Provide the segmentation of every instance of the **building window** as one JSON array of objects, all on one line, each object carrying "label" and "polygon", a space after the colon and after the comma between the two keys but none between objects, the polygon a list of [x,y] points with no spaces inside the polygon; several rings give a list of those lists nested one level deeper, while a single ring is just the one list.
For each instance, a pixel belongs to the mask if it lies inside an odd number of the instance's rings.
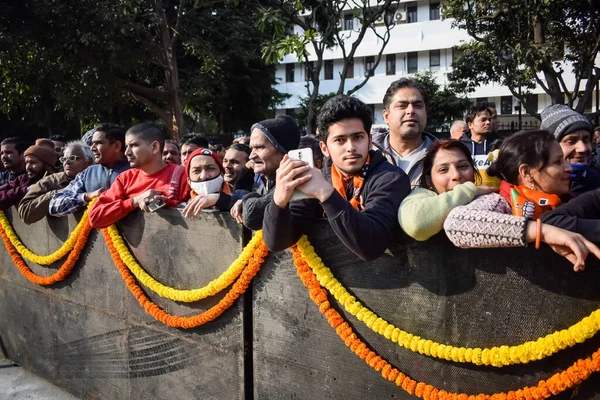
[{"label": "building window", "polygon": [[353,14],[348,14],[344,16],[344,30],[352,30],[353,28],[353,22],[354,18]]},{"label": "building window", "polygon": [[294,82],[295,78],[295,67],[294,63],[289,63],[291,64],[286,64],[286,82]]},{"label": "building window", "polygon": [[429,53],[430,68],[433,68],[438,69],[440,66],[440,51],[439,49],[437,50],[431,50]]},{"label": "building window", "polygon": [[418,72],[418,53],[416,52],[411,52],[407,53],[407,72],[410,73],[414,73]]},{"label": "building window", "polygon": [[345,74],[345,78],[354,78],[354,60],[352,59],[350,60],[348,60],[347,65],[346,73]]},{"label": "building window", "polygon": [[478,106],[482,106],[484,103],[488,103],[488,97],[480,97],[475,99],[475,106],[480,107]]},{"label": "building window", "polygon": [[396,54],[390,54],[386,55],[386,75],[395,75],[396,73]]},{"label": "building window", "polygon": [[305,64],[305,80],[307,81],[311,81],[312,79],[312,72],[311,72],[314,68],[314,62],[310,62]]},{"label": "building window", "polygon": [[440,20],[440,3],[430,3],[430,8],[429,6],[430,12],[430,20]]},{"label": "building window", "polygon": [[407,8],[407,23],[413,23],[418,22],[417,15],[417,6],[410,6],[408,7]]},{"label": "building window", "polygon": [[513,110],[512,109],[513,100],[512,96],[502,96],[501,99],[501,114],[512,114]]},{"label": "building window", "polygon": [[367,56],[369,57],[365,57],[365,76],[374,76],[375,60],[374,56]]},{"label": "building window", "polygon": [[332,80],[333,78],[333,70],[334,64],[333,60],[326,60],[324,63],[324,79],[327,80]]},{"label": "building window", "polygon": [[528,108],[533,110],[537,112],[538,110],[538,95],[536,94],[530,94],[525,96],[525,102],[528,106]]},{"label": "building window", "polygon": [[390,25],[394,24],[395,20],[394,21],[396,10],[389,9],[385,11],[384,20],[386,26],[390,26]]},{"label": "building window", "polygon": [[285,109],[285,114],[288,116],[290,116],[294,117],[295,115],[295,109],[291,108],[287,108],[289,109]]}]

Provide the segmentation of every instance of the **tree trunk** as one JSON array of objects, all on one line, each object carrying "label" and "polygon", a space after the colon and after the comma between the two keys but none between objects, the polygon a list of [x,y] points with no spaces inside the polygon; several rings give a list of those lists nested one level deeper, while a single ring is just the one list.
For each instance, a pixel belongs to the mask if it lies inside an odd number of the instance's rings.
[{"label": "tree trunk", "polygon": [[178,72],[177,58],[173,46],[168,23],[161,0],[156,0],[156,9],[160,22],[159,27],[160,39],[162,47],[162,57],[166,65],[165,72],[165,79],[168,93],[170,94],[169,107],[169,112],[171,119],[167,126],[174,140],[179,140],[183,133],[183,114],[180,97],[180,90]]}]

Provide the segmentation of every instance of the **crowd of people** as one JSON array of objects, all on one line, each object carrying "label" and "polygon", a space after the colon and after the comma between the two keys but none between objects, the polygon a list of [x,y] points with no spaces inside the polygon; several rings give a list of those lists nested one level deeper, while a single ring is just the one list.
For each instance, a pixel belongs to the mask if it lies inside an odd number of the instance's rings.
[{"label": "crowd of people", "polygon": [[[383,118],[389,128],[372,132],[373,118],[371,109],[355,97],[337,95],[326,102],[317,116],[318,136],[303,136],[293,118],[282,115],[253,124],[248,137],[237,138],[230,146],[212,144],[200,134],[188,134],[178,142],[167,139],[157,126],[148,122],[126,128],[112,123],[101,123],[77,141],[68,142],[62,137],[41,138],[28,148],[20,138],[8,138],[1,141],[0,210],[15,206],[21,219],[28,225],[49,216],[63,216],[81,210],[95,199],[87,217],[94,228],[106,228],[137,208],[150,213],[162,207],[179,207],[184,218],[195,218],[207,208],[227,212],[252,231],[262,229],[265,243],[273,252],[292,246],[318,219],[325,218],[341,242],[361,259],[371,260],[380,256],[402,234],[421,241],[443,232],[457,246],[462,248],[536,246],[543,242],[573,263],[575,272],[584,268],[587,255],[600,258],[600,251],[594,243],[600,243],[600,132],[586,117],[563,105],[553,105],[542,111],[540,129],[513,133],[502,138],[497,134],[498,119],[494,103],[477,104],[467,114],[464,121],[456,121],[451,127],[451,139],[439,139],[426,132],[428,101],[426,89],[414,79],[404,78],[392,83],[383,97]],[[312,163],[290,156],[290,151],[310,147],[313,157]]]}]

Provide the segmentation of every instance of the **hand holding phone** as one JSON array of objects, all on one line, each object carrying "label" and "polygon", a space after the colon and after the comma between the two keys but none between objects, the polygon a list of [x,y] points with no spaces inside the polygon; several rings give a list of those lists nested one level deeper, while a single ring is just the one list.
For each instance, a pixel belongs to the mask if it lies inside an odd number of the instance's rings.
[{"label": "hand holding phone", "polygon": [[[312,168],[314,168],[314,164],[313,153],[311,148],[301,148],[303,149],[291,150],[288,153],[289,158],[292,160],[304,161]],[[296,189],[290,201],[292,201],[309,198],[305,194]]]},{"label": "hand holding phone", "polygon": [[153,198],[147,204],[148,209],[150,212],[154,212],[159,209],[165,206],[166,206],[166,202],[163,201],[159,199]]}]

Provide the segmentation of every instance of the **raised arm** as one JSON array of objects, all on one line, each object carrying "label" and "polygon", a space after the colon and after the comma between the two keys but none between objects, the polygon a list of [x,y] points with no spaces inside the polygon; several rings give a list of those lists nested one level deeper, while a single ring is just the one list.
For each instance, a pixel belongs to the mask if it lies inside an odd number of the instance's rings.
[{"label": "raised arm", "polygon": [[449,213],[456,207],[467,204],[473,200],[477,192],[477,188],[475,184],[471,182],[466,183],[455,186],[453,190],[438,195],[434,192],[423,188],[418,188],[412,191],[412,193],[404,199],[399,208],[398,213],[398,219],[401,227],[409,236],[419,241],[425,241],[442,230],[444,222]]}]

